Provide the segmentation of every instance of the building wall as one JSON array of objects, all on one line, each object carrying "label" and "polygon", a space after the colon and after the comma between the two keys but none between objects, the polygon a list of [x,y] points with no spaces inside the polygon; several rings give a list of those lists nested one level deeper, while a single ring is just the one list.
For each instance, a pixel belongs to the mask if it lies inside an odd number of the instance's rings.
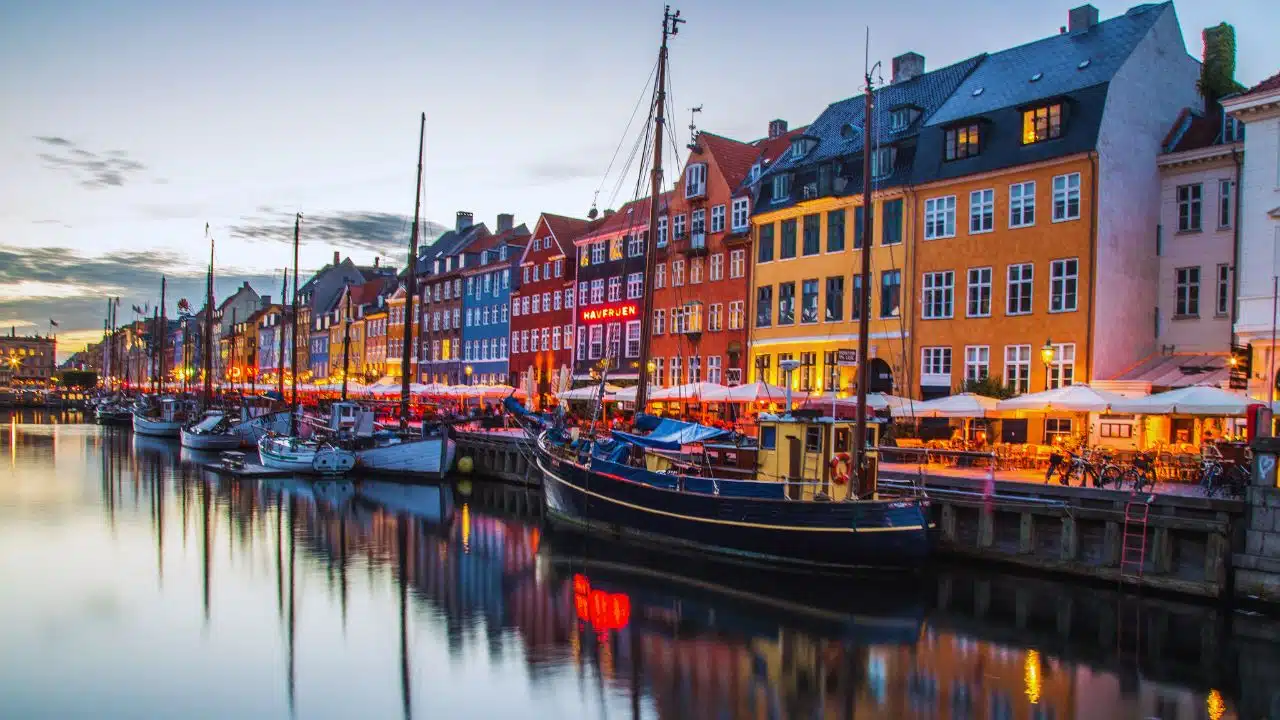
[{"label": "building wall", "polygon": [[[639,242],[640,252],[633,253],[633,239],[646,237],[649,220],[646,201],[627,205],[603,225],[599,231],[575,239],[576,265],[576,292],[574,322],[574,356],[573,372],[575,379],[586,379],[604,360],[609,359],[610,377],[616,380],[637,380],[639,351],[628,352],[626,337],[628,323],[636,323],[631,327],[638,327],[643,306],[643,297],[628,298],[627,281],[629,276],[636,273],[643,275],[645,264],[643,249],[646,239]],[[610,326],[618,327],[619,343],[617,356],[610,358],[609,338]],[[601,243],[605,246],[603,262],[595,262],[593,246]],[[602,283],[604,290],[599,302],[594,302],[593,283]],[[611,281],[618,283],[619,291],[618,299],[610,300],[609,289]],[[596,331],[600,339],[598,351],[593,351],[591,340]],[[585,302],[583,294],[584,285],[587,292]]]},{"label": "building wall", "polygon": [[[1235,204],[1237,199],[1236,162],[1232,152],[1242,149],[1239,143],[1170,154],[1161,157],[1161,186],[1159,260],[1157,301],[1158,315],[1157,344],[1160,350],[1172,352],[1227,352],[1231,343],[1231,266],[1234,261]],[[1179,229],[1178,187],[1198,185],[1201,189],[1201,226],[1199,230],[1183,231]],[[1178,314],[1179,269],[1198,268],[1198,312]],[[1233,183],[1229,192],[1229,205],[1226,225],[1221,224],[1221,184],[1225,181]],[[1220,274],[1225,270],[1225,284],[1220,288]],[[1184,292],[1184,306],[1188,297]]]},{"label": "building wall", "polygon": [[[572,342],[576,270],[574,248],[572,241],[558,242],[544,220],[540,219],[526,249],[513,270],[510,319],[509,370],[513,383],[518,385],[523,375],[532,366],[537,377],[537,397],[532,399],[537,406],[549,400],[551,375],[573,363]],[[545,296],[553,299],[551,312],[541,310],[536,314],[522,311],[526,301],[530,304],[535,293],[540,299]],[[542,350],[540,341],[543,328],[547,330],[549,338],[553,329],[559,329],[558,343],[549,341],[547,350]],[[549,264],[552,270],[551,277],[545,277],[542,271]],[[540,339],[537,349],[533,349],[531,338],[535,335]],[[532,279],[534,266],[539,268],[538,281]],[[554,300],[557,295],[561,298],[558,307]],[[555,273],[557,261],[560,268],[560,274]]]},{"label": "building wall", "polygon": [[1161,182],[1156,164],[1163,139],[1183,108],[1203,108],[1203,102],[1198,93],[1199,63],[1187,53],[1174,9],[1171,3],[1111,80],[1097,143],[1098,166],[1095,313],[1092,337],[1093,375],[1100,379],[1112,378],[1155,351],[1155,315],[1158,265],[1154,258],[1153,228],[1159,223]]},{"label": "building wall", "polygon": [[380,378],[387,374],[386,365],[388,313],[385,308],[370,313],[365,318],[365,346],[364,359],[366,371]]},{"label": "building wall", "polygon": [[[470,271],[464,279],[462,350],[464,365],[473,369],[469,381],[473,383],[508,383],[508,365],[510,334],[510,304],[514,256]],[[498,257],[496,250],[492,256]]]},{"label": "building wall", "polygon": [[54,376],[56,365],[56,339],[52,337],[26,336],[0,336],[0,381],[8,383],[45,383]]},{"label": "building wall", "polygon": [[[803,353],[813,353],[814,365],[808,378],[799,370],[791,378],[796,390],[808,387],[814,392],[831,390],[825,353],[843,349],[856,349],[860,322],[853,317],[854,276],[862,273],[861,250],[854,248],[856,208],[861,206],[861,196],[843,196],[804,201],[780,211],[764,211],[751,219],[754,239],[747,321],[752,329],[750,379],[780,384],[785,380],[777,364],[783,356],[801,360]],[[911,273],[911,249],[917,236],[913,196],[896,189],[874,195],[869,326],[871,357],[883,359],[893,371],[895,386],[908,391],[904,379],[910,368],[910,317],[912,292],[916,282]],[[886,202],[902,202],[901,242],[884,246],[883,208]],[[897,315],[885,315],[881,298],[882,273],[895,270],[901,274]],[[827,278],[843,277],[844,295],[840,321],[826,321]],[[802,323],[801,306],[804,280],[818,280],[818,321]],[[795,323],[779,324],[779,286],[795,282]],[[813,215],[819,218],[819,248],[817,254],[804,255],[804,217]],[[831,212],[842,213],[845,228],[844,250],[828,252]],[[796,258],[781,258],[783,221],[796,221]],[[856,368],[836,366],[831,375],[840,392],[853,391]],[[770,326],[760,327],[760,288],[771,288]],[[759,262],[763,228],[773,228],[773,260]]]},{"label": "building wall", "polygon": [[[1029,346],[1030,376],[1024,391],[1039,392],[1048,386],[1048,373],[1040,351],[1045,344],[1074,346],[1073,381],[1084,382],[1091,376],[1087,361],[1090,279],[1091,215],[1093,207],[1086,189],[1091,182],[1092,164],[1088,156],[1079,155],[1061,160],[1035,164],[923,186],[917,189],[916,222],[922,227],[927,199],[956,196],[955,237],[926,240],[918,230],[912,310],[915,331],[914,366],[910,387],[918,398],[922,387],[957,389],[965,380],[967,348],[987,348],[988,375],[1011,380],[1005,371],[1006,347]],[[924,274],[953,271],[952,313],[945,319],[926,319],[923,294]],[[1077,270],[1075,310],[1051,311],[1051,263],[1075,259]],[[1052,215],[1054,177],[1080,173],[1080,210],[1078,219],[1053,222]],[[1032,264],[1031,313],[1009,314],[1009,266]],[[1035,216],[1031,226],[1010,227],[1010,185],[1035,181]],[[990,268],[990,316],[970,317],[968,311],[969,269]],[[970,192],[994,189],[993,228],[987,232],[970,233]],[[929,374],[922,361],[926,348],[951,348],[950,373],[945,377]],[[1019,361],[1029,351],[1017,350]]]},{"label": "building wall", "polygon": [[427,276],[421,279],[421,293],[419,298],[421,310],[421,344],[419,370],[420,382],[456,384],[461,383],[461,352],[460,348],[462,316],[462,276],[457,270],[434,276]]}]

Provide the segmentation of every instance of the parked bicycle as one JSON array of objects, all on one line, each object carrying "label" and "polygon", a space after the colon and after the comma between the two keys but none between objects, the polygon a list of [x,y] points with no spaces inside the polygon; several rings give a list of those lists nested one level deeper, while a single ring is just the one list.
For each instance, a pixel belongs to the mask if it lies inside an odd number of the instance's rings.
[{"label": "parked bicycle", "polygon": [[1094,488],[1104,488],[1111,484],[1118,487],[1123,471],[1121,467],[1112,462],[1111,457],[1104,452],[1085,450],[1079,454],[1068,451],[1065,456],[1055,453],[1050,455],[1050,464],[1046,474],[1046,483],[1050,481],[1055,472],[1059,475],[1059,483],[1065,486],[1070,486],[1073,480],[1079,478],[1079,487],[1086,487],[1090,482]]},{"label": "parked bicycle", "polygon": [[1202,460],[1202,468],[1200,484],[1206,496],[1211,497],[1218,495],[1237,497],[1243,496],[1250,480],[1249,471],[1238,463],[1215,457],[1207,457]]},{"label": "parked bicycle", "polygon": [[1126,484],[1130,485],[1134,493],[1139,493],[1147,489],[1153,489],[1157,481],[1154,458],[1154,454],[1150,452],[1139,452],[1135,457],[1132,463],[1122,473],[1116,489],[1120,489]]}]

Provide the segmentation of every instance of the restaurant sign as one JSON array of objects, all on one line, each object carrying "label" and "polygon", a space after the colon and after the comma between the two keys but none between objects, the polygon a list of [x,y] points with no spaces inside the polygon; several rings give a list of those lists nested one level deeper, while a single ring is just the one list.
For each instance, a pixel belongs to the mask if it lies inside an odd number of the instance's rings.
[{"label": "restaurant sign", "polygon": [[595,323],[605,321],[612,321],[636,318],[638,314],[638,306],[634,303],[623,303],[600,307],[591,307],[580,309],[580,321],[584,323]]},{"label": "restaurant sign", "polygon": [[853,349],[837,349],[836,354],[836,366],[857,366],[857,351]]}]

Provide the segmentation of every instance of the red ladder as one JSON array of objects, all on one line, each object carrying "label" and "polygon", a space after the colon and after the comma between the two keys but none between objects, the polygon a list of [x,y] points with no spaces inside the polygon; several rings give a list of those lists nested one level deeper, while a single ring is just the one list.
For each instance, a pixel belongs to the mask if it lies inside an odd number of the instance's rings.
[{"label": "red ladder", "polygon": [[1145,562],[1146,540],[1150,503],[1150,498],[1141,501],[1132,499],[1126,503],[1124,514],[1124,523],[1120,564],[1120,572],[1121,580],[1138,580],[1142,578]]}]

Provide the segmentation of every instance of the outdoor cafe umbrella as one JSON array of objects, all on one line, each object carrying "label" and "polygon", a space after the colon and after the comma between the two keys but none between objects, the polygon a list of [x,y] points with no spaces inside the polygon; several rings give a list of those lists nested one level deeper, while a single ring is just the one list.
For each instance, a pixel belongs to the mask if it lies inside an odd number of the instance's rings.
[{"label": "outdoor cafe umbrella", "polygon": [[1257,402],[1245,395],[1210,386],[1190,386],[1140,398],[1124,399],[1112,405],[1112,411],[1147,415],[1160,414],[1207,416],[1241,416],[1245,414],[1248,407]]},{"label": "outdoor cafe umbrella", "polygon": [[732,387],[727,390],[725,401],[732,402],[748,403],[762,401],[781,403],[785,402],[786,392],[784,388],[757,381],[752,383]]},{"label": "outdoor cafe umbrella", "polygon": [[1059,412],[1103,412],[1114,408],[1116,404],[1125,402],[1126,398],[1118,394],[1093,388],[1085,384],[1073,384],[1035,393],[1026,394],[998,402],[997,408],[1002,411]]},{"label": "outdoor cafe umbrella", "polygon": [[[599,385],[588,385],[580,388],[562,391],[556,396],[562,400],[595,400],[599,393]],[[605,384],[606,399],[618,391],[619,387],[609,384]],[[634,400],[634,392],[632,397]]]},{"label": "outdoor cafe umbrella", "polygon": [[977,418],[998,416],[999,412],[997,408],[998,399],[972,393],[960,393],[914,404],[914,415],[918,417],[941,418]]},{"label": "outdoor cafe umbrella", "polygon": [[730,389],[722,385],[708,382],[697,382],[655,390],[650,396],[650,400],[661,401],[714,402],[722,402],[727,400]]}]

